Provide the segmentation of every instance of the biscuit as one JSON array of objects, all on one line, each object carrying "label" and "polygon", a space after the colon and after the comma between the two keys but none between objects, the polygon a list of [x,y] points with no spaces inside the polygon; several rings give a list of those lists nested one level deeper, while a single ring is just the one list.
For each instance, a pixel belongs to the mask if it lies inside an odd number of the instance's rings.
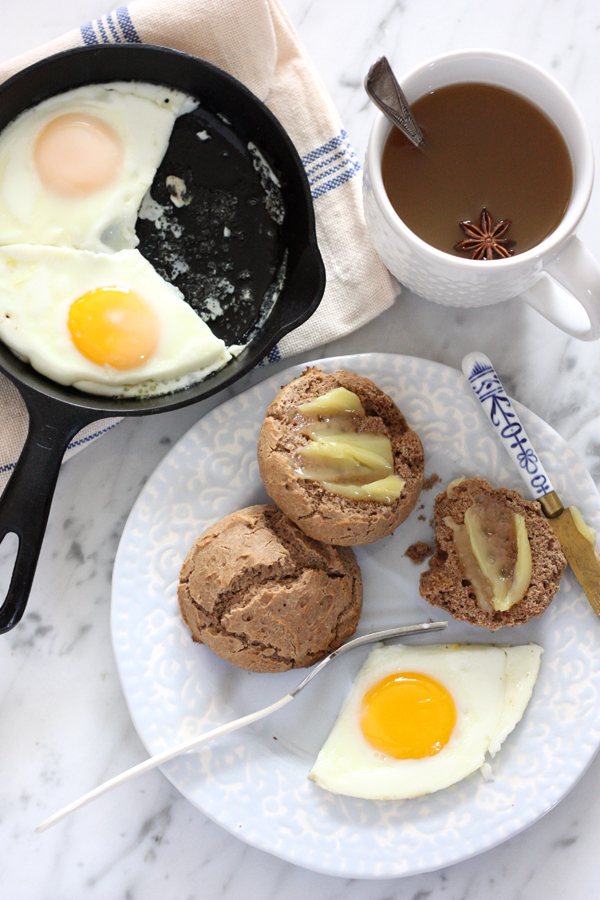
[{"label": "biscuit", "polygon": [[[429,568],[420,575],[420,594],[430,604],[446,610],[456,619],[495,630],[503,626],[511,626],[523,624],[544,612],[559,588],[560,579],[567,564],[559,543],[546,519],[538,502],[525,500],[515,491],[503,488],[495,489],[484,479],[470,478],[454,484],[436,497],[434,508],[435,540],[436,552],[429,562]],[[511,513],[520,513],[524,518],[531,550],[532,570],[529,585],[522,598],[507,610],[487,612],[479,605],[473,586],[463,571],[454,538],[454,530],[448,522],[448,516],[458,525],[462,525],[467,509],[482,495],[501,501]]]},{"label": "biscuit", "polygon": [[181,613],[195,641],[203,643],[219,656],[241,668],[256,672],[275,672],[312,665],[341,645],[355,631],[362,607],[362,581],[359,567],[351,548],[325,545],[305,535],[274,505],[266,504],[245,508],[225,517],[205,531],[192,546],[181,569],[178,596]]},{"label": "biscuit", "polygon": [[[269,496],[305,533],[318,540],[336,545],[355,545],[368,544],[392,533],[407,517],[415,506],[423,484],[424,454],[419,437],[409,426],[395,403],[368,378],[344,371],[327,374],[316,368],[307,368],[305,372],[282,389],[269,406],[260,433],[258,445],[259,470]],[[365,410],[366,417],[363,429],[384,434],[391,440],[394,471],[405,483],[400,496],[389,504],[370,500],[354,500],[331,492],[318,481],[300,477],[294,466],[294,455],[311,441],[292,424],[299,406],[341,386],[357,395]]]}]

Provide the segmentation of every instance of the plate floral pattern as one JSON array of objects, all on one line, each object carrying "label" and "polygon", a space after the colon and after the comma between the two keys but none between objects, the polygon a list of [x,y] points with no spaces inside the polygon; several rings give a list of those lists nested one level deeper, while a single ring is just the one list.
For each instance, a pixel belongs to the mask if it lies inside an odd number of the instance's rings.
[{"label": "plate floral pattern", "polygon": [[[348,877],[379,878],[414,874],[444,867],[490,848],[535,822],[564,796],[589,765],[600,743],[600,624],[569,569],[548,612],[522,627],[494,632],[451,620],[444,612],[430,607],[419,597],[418,582],[421,569],[403,554],[416,539],[432,541],[430,521],[436,486],[423,492],[415,510],[391,537],[356,551],[364,578],[364,606],[358,632],[447,617],[448,629],[428,639],[437,642],[540,643],[544,650],[539,678],[526,714],[492,762],[493,778],[486,782],[478,772],[451,788],[408,801],[365,801],[328,794],[306,776],[369,649],[356,651],[334,662],[292,702],[273,716],[169,762],[161,770],[188,800],[238,838],[291,862],[321,872]],[[304,369],[298,366],[275,375],[208,413],[171,450],[144,486],[125,527],[114,567],[112,602],[112,639],[122,684],[135,727],[150,754],[275,701],[302,680],[302,671],[265,675],[240,671],[193,642],[178,612],[176,591],[179,569],[191,544],[206,527],[236,509],[267,500],[256,463],[256,442],[266,408],[280,387]],[[386,354],[365,354],[312,362],[330,372],[341,367],[370,377],[395,400],[425,445],[426,477],[437,475],[442,486],[459,475],[482,475],[495,484],[520,489],[521,481],[459,371],[430,361]],[[527,409],[514,404],[564,504],[576,504],[590,525],[600,531],[600,500],[593,481],[573,451],[557,433]]]}]

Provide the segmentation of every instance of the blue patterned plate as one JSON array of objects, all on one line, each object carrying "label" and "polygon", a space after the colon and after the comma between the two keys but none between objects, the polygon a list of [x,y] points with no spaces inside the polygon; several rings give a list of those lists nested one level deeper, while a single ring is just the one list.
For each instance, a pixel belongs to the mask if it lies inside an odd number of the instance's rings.
[{"label": "blue patterned plate", "polygon": [[[296,864],[325,873],[348,877],[379,878],[415,874],[447,866],[494,846],[533,823],[560,800],[583,773],[600,745],[600,624],[569,570],[548,611],[519,629],[494,632],[452,621],[436,642],[540,643],[544,648],[540,675],[525,716],[492,762],[494,779],[485,782],[479,771],[451,788],[408,801],[366,801],[329,794],[306,776],[368,651],[357,651],[335,662],[288,706],[266,720],[172,761],[161,770],[197,808],[242,840]],[[112,636],[120,676],[135,727],[150,754],[275,701],[302,679],[301,671],[269,675],[246,673],[215,657],[205,646],[194,644],[178,612],[176,588],[180,566],[192,542],[208,525],[239,508],[267,500],[256,463],[256,443],[264,411],[280,387],[304,369],[298,366],[271,377],[208,413],[172,449],[145,485],[126,524],[115,563],[112,602]],[[426,454],[426,476],[439,475],[442,485],[461,475],[482,475],[497,485],[519,488],[521,479],[495,437],[461,373],[433,362],[395,355],[369,354],[324,360],[317,364],[329,371],[342,367],[370,377],[395,400],[422,439]],[[416,539],[430,541],[434,489],[424,490],[416,509],[394,535],[356,551],[364,577],[365,601],[358,633],[446,616],[428,606],[418,595],[419,567],[403,554]],[[583,464],[560,436],[527,409],[514,404],[564,503],[576,503],[588,523],[600,530],[600,498]]]}]

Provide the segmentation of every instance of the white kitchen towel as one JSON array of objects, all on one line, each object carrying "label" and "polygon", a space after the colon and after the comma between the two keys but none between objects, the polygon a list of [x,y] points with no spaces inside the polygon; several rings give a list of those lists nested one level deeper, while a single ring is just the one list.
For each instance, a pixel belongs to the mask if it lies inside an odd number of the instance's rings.
[{"label": "white kitchen towel", "polygon": [[[304,164],[314,199],[318,243],[326,266],[327,284],[322,302],[310,320],[282,339],[269,356],[270,362],[318,346],[353,331],[391,306],[400,288],[381,263],[370,242],[363,217],[361,191],[361,167],[332,102],[278,0],[136,0],[68,34],[0,66],[0,82],[41,58],[72,47],[108,43],[149,43],[168,47],[201,57],[232,74],[263,100],[288,131]],[[0,374],[0,490],[6,483],[20,452],[27,429],[27,412],[14,387]],[[113,419],[83,429],[68,448],[65,459],[118,421]]]}]

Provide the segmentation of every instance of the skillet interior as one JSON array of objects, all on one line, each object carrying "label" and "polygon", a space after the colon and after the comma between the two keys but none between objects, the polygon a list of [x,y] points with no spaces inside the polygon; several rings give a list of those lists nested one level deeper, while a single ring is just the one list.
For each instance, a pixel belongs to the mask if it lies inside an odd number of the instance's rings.
[{"label": "skillet interior", "polygon": [[[174,394],[138,400],[98,397],[53,383],[17,359],[6,346],[0,343],[0,368],[18,385],[27,386],[30,390],[87,410],[97,410],[100,418],[107,415],[141,415],[179,407],[205,398],[234,382],[268,354],[282,336],[306,320],[316,308],[323,294],[325,279],[323,264],[317,247],[310,189],[298,154],[283,128],[263,103],[234,78],[205,61],[161,47],[123,44],[74,49],[46,59],[15,76],[0,87],[0,130],[24,110],[55,94],[86,84],[125,80],[162,84],[185,91],[200,101],[197,114],[210,122],[223,115],[231,125],[227,138],[243,148],[251,141],[259,148],[280,181],[285,215],[282,222],[273,229],[276,233],[268,248],[270,269],[275,270],[285,261],[286,275],[279,296],[269,310],[267,303],[241,315],[232,304],[218,322],[210,322],[211,327],[229,342],[248,342],[241,354],[202,382]],[[160,268],[160,251],[152,242],[152,233],[139,222],[140,250]],[[263,267],[258,281],[265,286],[267,275]],[[258,329],[251,328],[258,315],[261,320]],[[188,245],[193,245],[187,223]],[[198,233],[198,246],[204,235]]]}]

